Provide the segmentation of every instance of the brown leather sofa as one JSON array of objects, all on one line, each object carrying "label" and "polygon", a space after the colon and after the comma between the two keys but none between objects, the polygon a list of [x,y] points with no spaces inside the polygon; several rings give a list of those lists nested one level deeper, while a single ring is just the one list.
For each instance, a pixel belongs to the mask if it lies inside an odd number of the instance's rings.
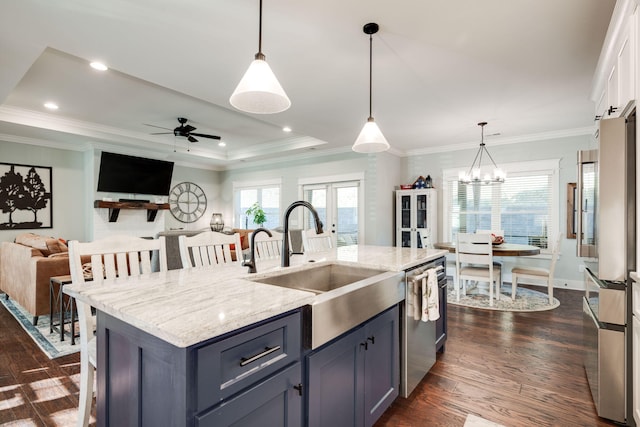
[{"label": "brown leather sofa", "polygon": [[36,324],[38,316],[49,314],[49,281],[50,277],[70,274],[67,245],[60,240],[31,233],[25,233],[16,237],[15,242],[3,242],[0,246],[0,290],[30,313],[33,317],[33,323]]}]

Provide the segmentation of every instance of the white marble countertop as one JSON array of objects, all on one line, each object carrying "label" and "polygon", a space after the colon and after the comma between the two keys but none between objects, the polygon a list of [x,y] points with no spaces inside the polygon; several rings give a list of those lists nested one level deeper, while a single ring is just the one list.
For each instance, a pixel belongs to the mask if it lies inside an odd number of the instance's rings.
[{"label": "white marble countertop", "polygon": [[246,267],[239,266],[175,270],[143,276],[137,279],[133,287],[131,282],[116,280],[100,285],[65,285],[64,292],[108,314],[179,347],[186,347],[309,304],[313,304],[315,294],[308,292],[254,282],[258,278],[290,271],[311,268],[332,262],[356,265],[390,271],[402,271],[447,254],[446,250],[428,249],[416,249],[361,245],[342,247],[325,252],[303,255],[292,255],[290,267],[280,268],[280,260],[258,261],[257,266],[258,273],[249,275]]}]

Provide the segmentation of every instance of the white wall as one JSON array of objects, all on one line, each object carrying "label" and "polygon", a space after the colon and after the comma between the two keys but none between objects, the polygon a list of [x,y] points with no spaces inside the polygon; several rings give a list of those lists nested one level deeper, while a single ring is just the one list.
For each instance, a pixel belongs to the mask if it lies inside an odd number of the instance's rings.
[{"label": "white wall", "polygon": [[[195,182],[203,188],[208,198],[207,210],[200,220],[191,224],[180,223],[167,211],[160,211],[154,223],[146,223],[146,212],[122,210],[117,224],[107,222],[106,217],[108,209],[93,209],[93,200],[105,197],[118,197],[113,194],[96,193],[96,187],[99,155],[91,150],[87,153],[5,142],[0,142],[0,162],[53,166],[53,228],[28,231],[69,239],[90,240],[95,226],[103,232],[128,232],[143,236],[155,235],[159,231],[175,228],[194,230],[208,227],[211,213],[222,212],[227,225],[231,225],[233,205],[232,181],[256,181],[278,178],[282,181],[282,209],[299,198],[298,179],[363,172],[365,179],[365,244],[394,245],[394,191],[400,183],[411,183],[419,176],[431,175],[436,188],[440,190],[442,183],[442,170],[450,168],[467,168],[472,161],[477,149],[473,149],[399,158],[391,154],[364,155],[353,153],[313,157],[302,160],[219,172],[176,165],[172,185],[185,181]],[[566,183],[576,181],[576,151],[592,148],[596,145],[591,136],[583,136],[517,144],[487,146],[498,164],[523,160],[560,159],[560,183],[559,194],[560,220],[559,229],[565,232],[566,204]],[[575,240],[564,238],[561,247],[561,254],[556,271],[557,282],[562,286],[579,287],[582,279],[577,267],[583,262],[575,256]],[[23,230],[0,231],[0,241],[10,241]],[[527,262],[533,265],[548,265],[548,259],[540,260],[519,258],[518,262]],[[439,206],[443,206],[442,193],[438,190]],[[438,222],[442,223],[441,207]]]},{"label": "white wall", "polygon": [[[504,145],[492,145],[488,141],[487,148],[497,164],[528,160],[560,159],[559,218],[558,230],[562,231],[564,235],[561,244],[560,256],[556,267],[555,278],[556,286],[575,288],[582,288],[582,275],[579,271],[579,266],[583,261],[576,256],[576,239],[566,239],[566,205],[567,195],[566,188],[568,182],[577,182],[577,151],[595,148],[595,141],[591,135],[585,135],[532,142]],[[435,186],[438,190],[438,224],[442,224],[442,176],[443,170],[453,168],[468,169],[477,153],[477,148],[465,150],[453,151],[404,158],[405,171],[404,182],[410,183],[421,175],[426,176],[431,175]],[[505,264],[504,271],[509,272],[514,263],[548,267],[549,260],[526,257],[512,258],[506,257],[502,260]],[[505,280],[510,281],[510,274],[506,274]],[[443,231],[439,229],[438,234],[440,239]]]},{"label": "white wall", "polygon": [[272,165],[230,170],[222,173],[221,186],[221,198],[226,209],[224,215],[226,225],[239,226],[228,223],[233,218],[233,182],[243,182],[252,181],[259,183],[265,180],[280,179],[282,183],[281,197],[282,215],[287,206],[299,199],[298,179],[311,178],[353,173],[364,173],[365,199],[365,244],[393,245],[393,186],[399,184],[401,162],[399,158],[387,153],[372,155],[364,155],[350,152],[337,155],[312,157],[294,162],[290,161]]},{"label": "white wall", "polygon": [[[52,167],[53,219],[53,229],[7,230],[0,230],[0,241],[13,241],[16,235],[26,232],[30,232],[70,240],[90,241],[110,234],[123,233],[139,236],[155,236],[157,232],[175,228],[192,230],[208,228],[212,213],[223,210],[220,198],[220,172],[183,166],[175,164],[172,185],[187,181],[197,183],[204,191],[207,197],[207,209],[201,219],[194,223],[187,224],[177,221],[169,211],[159,211],[154,222],[146,222],[146,210],[121,210],[117,223],[108,223],[108,209],[98,209],[93,207],[94,201],[106,197],[115,199],[133,197],[128,194],[106,193],[96,191],[100,157],[100,150],[75,151],[0,141],[0,162]],[[149,200],[161,199],[166,202],[167,197],[150,196]]]},{"label": "white wall", "polygon": [[[168,210],[159,210],[153,222],[146,222],[146,210],[121,210],[116,222],[108,222],[109,209],[94,209],[92,203],[88,216],[90,224],[88,235],[89,240],[99,239],[116,234],[126,234],[141,237],[155,237],[159,232],[174,229],[196,230],[208,228],[212,212],[219,212],[220,207],[219,196],[219,172],[210,170],[181,166],[175,163],[172,178],[171,187],[182,182],[193,182],[201,187],[207,198],[207,209],[200,219],[192,223],[183,223],[174,218]],[[121,198],[140,198],[132,194],[96,192],[100,162],[101,150],[94,150],[91,156],[87,156],[86,168],[87,176],[93,176],[93,180],[86,181],[91,200],[99,200],[105,198],[109,198],[115,201]],[[159,203],[167,203],[168,196],[159,196],[145,195],[141,197]]]},{"label": "white wall", "polygon": [[[0,141],[0,162],[52,167],[52,183],[53,209],[52,222],[53,228],[47,228],[24,230],[0,230],[0,241],[13,241],[16,235],[27,232],[31,232],[48,236],[70,240],[84,238],[85,234],[84,225],[86,221],[84,206],[88,203],[82,190],[82,183],[85,179],[83,164],[83,153],[78,151],[70,151],[44,147]],[[5,222],[4,214],[0,213],[0,222]]]}]

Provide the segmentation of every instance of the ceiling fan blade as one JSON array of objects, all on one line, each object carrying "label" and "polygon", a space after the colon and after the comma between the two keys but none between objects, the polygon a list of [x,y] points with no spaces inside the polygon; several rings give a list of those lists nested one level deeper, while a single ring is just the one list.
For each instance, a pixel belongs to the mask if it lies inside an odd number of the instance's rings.
[{"label": "ceiling fan blade", "polygon": [[183,126],[183,131],[187,132],[188,133],[194,130],[196,130],[196,128],[188,124],[187,124]]},{"label": "ceiling fan blade", "polygon": [[150,135],[160,135],[169,134],[173,134],[173,132],[162,132],[160,133],[150,133]]},{"label": "ceiling fan blade", "polygon": [[158,126],[144,123],[143,124],[147,126],[154,127],[167,130],[171,130],[173,129]]},{"label": "ceiling fan blade", "polygon": [[221,138],[220,136],[204,134],[196,133],[190,133],[190,135],[193,135],[201,137],[213,139],[220,140]]},{"label": "ceiling fan blade", "polygon": [[192,136],[190,134],[187,139],[189,139],[187,140],[193,143],[194,142],[198,142],[198,140]]}]

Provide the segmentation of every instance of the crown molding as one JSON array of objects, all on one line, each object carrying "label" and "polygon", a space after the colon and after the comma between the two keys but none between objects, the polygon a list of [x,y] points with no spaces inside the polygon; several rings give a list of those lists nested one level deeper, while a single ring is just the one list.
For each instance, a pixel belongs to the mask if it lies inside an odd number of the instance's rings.
[{"label": "crown molding", "polygon": [[[491,146],[515,144],[530,142],[536,142],[555,139],[578,136],[591,135],[595,132],[596,128],[595,126],[578,128],[524,135],[508,138],[491,138]],[[455,151],[478,148],[479,141],[457,144],[448,144],[443,142],[437,146],[414,150],[409,150],[404,153],[404,157]]]}]

